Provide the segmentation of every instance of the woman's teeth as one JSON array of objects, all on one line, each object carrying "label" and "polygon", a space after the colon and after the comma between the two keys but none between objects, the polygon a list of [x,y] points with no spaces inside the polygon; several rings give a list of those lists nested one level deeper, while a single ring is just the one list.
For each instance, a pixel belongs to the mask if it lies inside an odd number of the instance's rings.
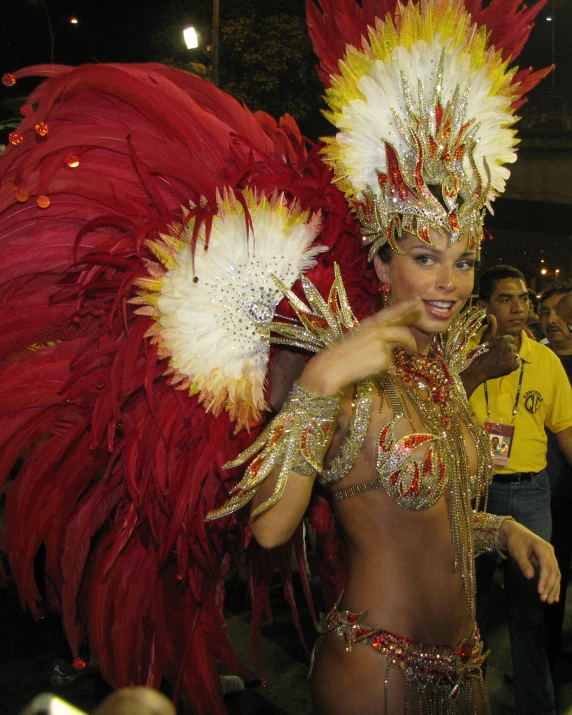
[{"label": "woman's teeth", "polygon": [[433,313],[440,314],[448,314],[455,302],[449,301],[425,301]]}]

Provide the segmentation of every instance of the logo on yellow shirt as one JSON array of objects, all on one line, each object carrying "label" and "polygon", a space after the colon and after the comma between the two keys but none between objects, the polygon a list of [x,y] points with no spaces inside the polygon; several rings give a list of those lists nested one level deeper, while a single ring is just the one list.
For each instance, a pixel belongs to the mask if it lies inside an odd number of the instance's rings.
[{"label": "logo on yellow shirt", "polygon": [[532,414],[535,414],[543,401],[543,397],[538,391],[534,390],[529,390],[524,396],[524,404],[527,411]]}]

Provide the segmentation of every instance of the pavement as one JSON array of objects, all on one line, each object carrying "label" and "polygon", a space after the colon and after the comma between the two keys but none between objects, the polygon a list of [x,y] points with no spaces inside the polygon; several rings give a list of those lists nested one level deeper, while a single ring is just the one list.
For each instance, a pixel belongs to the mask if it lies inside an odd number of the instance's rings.
[{"label": "pavement", "polygon": [[[13,584],[9,583],[0,588],[0,715],[17,715],[37,694],[50,690],[88,713],[109,693],[109,688],[95,669],[88,669],[79,677],[72,676],[71,682],[65,682],[70,669],[70,656],[57,616],[49,616],[38,624],[20,609]],[[292,625],[288,607],[283,600],[281,585],[277,583],[270,591],[275,615],[274,623],[264,626],[262,636],[262,659],[266,685],[226,697],[229,715],[310,715],[312,711],[307,680],[308,657]],[[511,715],[515,713],[512,685],[505,680],[505,674],[511,672],[511,660],[500,575],[495,580],[489,623],[489,646],[491,650],[486,677],[493,715]],[[250,618],[245,589],[239,585],[232,589],[227,612],[230,633],[237,652],[246,666],[254,668],[250,650]],[[559,715],[572,715],[572,593],[569,589],[567,603],[563,653],[567,661],[560,665],[556,675]],[[300,614],[304,630],[310,644],[314,636],[309,609],[301,607]]]}]

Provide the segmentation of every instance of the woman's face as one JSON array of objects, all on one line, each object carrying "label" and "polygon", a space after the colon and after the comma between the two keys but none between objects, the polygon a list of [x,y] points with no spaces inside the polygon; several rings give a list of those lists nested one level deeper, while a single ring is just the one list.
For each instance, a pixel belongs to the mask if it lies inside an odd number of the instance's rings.
[{"label": "woman's face", "polygon": [[461,310],[473,289],[476,258],[476,250],[467,250],[468,238],[449,245],[449,236],[445,237],[431,229],[430,236],[434,246],[428,246],[412,234],[404,232],[398,246],[406,253],[402,254],[393,253],[390,263],[384,263],[377,255],[373,262],[379,279],[388,282],[391,289],[388,302],[392,305],[418,294],[423,302],[422,316],[409,326],[413,333],[420,352],[426,351],[429,347],[433,336],[445,330]]}]

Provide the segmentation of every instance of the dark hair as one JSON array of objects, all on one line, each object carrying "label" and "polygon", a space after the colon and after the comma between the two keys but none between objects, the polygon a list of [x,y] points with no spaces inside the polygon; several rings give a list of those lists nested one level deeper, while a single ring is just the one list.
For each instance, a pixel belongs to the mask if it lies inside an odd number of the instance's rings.
[{"label": "dark hair", "polygon": [[530,288],[527,289],[528,293],[529,299],[532,304],[534,313],[537,313],[539,302],[539,300],[535,292]]},{"label": "dark hair", "polygon": [[479,282],[479,299],[489,303],[498,281],[508,278],[514,278],[519,279],[525,282],[524,274],[518,269],[512,266],[504,265],[497,265],[487,269],[481,274]]},{"label": "dark hair", "polygon": [[565,294],[572,291],[572,281],[555,281],[546,289],[542,292],[540,299],[540,305],[542,305],[542,302],[556,294]]}]

